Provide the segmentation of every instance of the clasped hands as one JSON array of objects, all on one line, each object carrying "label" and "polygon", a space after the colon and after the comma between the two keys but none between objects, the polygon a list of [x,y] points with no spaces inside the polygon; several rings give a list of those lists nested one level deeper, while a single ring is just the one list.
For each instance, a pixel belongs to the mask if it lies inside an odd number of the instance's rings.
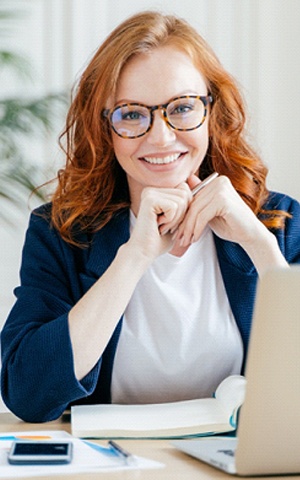
[{"label": "clasped hands", "polygon": [[175,188],[162,188],[146,187],[142,192],[136,223],[130,238],[130,243],[135,254],[140,253],[148,264],[163,253],[170,252],[181,255],[191,244],[199,239],[208,225],[219,238],[237,243],[244,249],[253,262],[259,274],[274,266],[286,267],[287,263],[280,250],[275,237],[258,218],[237,192],[227,176],[219,176],[207,185],[193,197],[192,190],[200,181],[196,175],[191,175],[186,182],[182,182]]},{"label": "clasped hands", "polygon": [[257,237],[258,230],[265,228],[235,190],[228,177],[224,176],[217,177],[194,196],[192,194],[192,189],[201,182],[196,175],[191,175],[186,182],[182,182],[175,188],[161,188],[147,187],[143,190],[135,228],[141,241],[143,236],[148,247],[152,247],[155,240],[161,243],[156,256],[171,249],[175,245],[182,247],[186,247],[200,238],[207,225],[221,238],[242,244],[254,241]]}]

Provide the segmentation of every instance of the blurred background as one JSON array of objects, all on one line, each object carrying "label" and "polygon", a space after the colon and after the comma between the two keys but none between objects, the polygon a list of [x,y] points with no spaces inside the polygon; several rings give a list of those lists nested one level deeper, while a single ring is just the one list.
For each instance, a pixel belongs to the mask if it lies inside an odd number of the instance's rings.
[{"label": "blurred background", "polygon": [[[99,45],[111,30],[124,19],[137,11],[155,9],[179,15],[189,21],[209,42],[226,68],[233,74],[239,83],[248,107],[249,122],[248,127],[251,140],[270,170],[268,188],[284,192],[300,200],[300,164],[298,156],[300,145],[300,54],[300,0],[178,0],[0,0],[0,290],[0,328],[14,302],[13,288],[17,285],[21,251],[30,210],[44,200],[42,196],[29,194],[32,188],[52,178],[64,160],[56,142],[62,129],[72,86]],[[47,189],[40,194],[47,195]]]}]

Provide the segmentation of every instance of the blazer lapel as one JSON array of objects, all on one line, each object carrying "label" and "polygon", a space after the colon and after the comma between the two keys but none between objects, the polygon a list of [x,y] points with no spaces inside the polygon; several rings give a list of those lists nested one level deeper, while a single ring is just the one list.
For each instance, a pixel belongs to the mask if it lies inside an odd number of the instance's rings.
[{"label": "blazer lapel", "polygon": [[224,284],[232,311],[236,321],[242,337],[244,348],[244,359],[246,355],[249,341],[253,313],[258,275],[256,270],[251,260],[245,251],[237,243],[225,241],[214,235],[215,243],[219,262]]},{"label": "blazer lapel", "polygon": [[87,258],[85,266],[85,272],[80,274],[81,281],[84,291],[87,291],[106,270],[112,262],[120,246],[129,239],[129,211],[123,211],[118,214],[104,227],[93,236],[91,245],[87,253]]}]

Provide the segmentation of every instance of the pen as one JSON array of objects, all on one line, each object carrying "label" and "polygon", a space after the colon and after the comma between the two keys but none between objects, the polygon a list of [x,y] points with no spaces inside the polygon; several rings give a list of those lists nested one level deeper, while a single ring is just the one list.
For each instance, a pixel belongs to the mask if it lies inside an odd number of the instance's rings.
[{"label": "pen", "polygon": [[122,458],[127,465],[133,464],[135,460],[133,454],[132,454],[116,443],[115,441],[111,440],[108,442],[109,447],[119,456]]},{"label": "pen", "polygon": [[195,196],[199,191],[216,178],[219,174],[216,172],[214,172],[205,179],[198,185],[192,189],[192,195]]}]

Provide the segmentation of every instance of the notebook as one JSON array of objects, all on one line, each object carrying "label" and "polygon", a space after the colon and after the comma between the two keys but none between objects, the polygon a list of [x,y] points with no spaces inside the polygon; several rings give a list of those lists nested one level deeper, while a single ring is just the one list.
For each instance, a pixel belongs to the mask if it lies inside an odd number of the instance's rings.
[{"label": "notebook", "polygon": [[175,447],[184,452],[231,474],[244,476],[255,475],[276,475],[300,473],[300,266],[293,266],[289,269],[271,269],[259,280],[256,298],[246,371],[247,382],[245,400],[240,412],[236,437],[214,437],[192,440],[178,440],[171,442]]}]

